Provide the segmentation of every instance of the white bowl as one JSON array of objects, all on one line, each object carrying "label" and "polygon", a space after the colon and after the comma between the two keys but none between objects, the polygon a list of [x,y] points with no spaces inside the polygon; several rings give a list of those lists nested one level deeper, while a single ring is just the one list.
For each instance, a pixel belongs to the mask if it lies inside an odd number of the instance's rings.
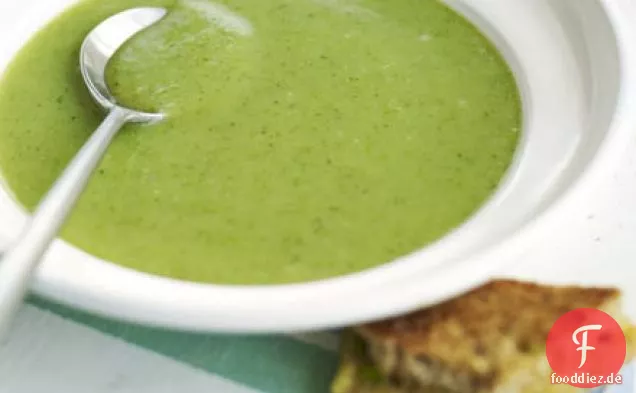
[{"label": "white bowl", "polygon": [[[631,26],[636,18],[636,7],[626,0],[448,0],[449,5],[468,17],[497,45],[512,67],[522,91],[524,115],[523,138],[513,166],[497,193],[469,222],[434,245],[395,262],[361,273],[325,281],[297,285],[266,287],[231,287],[196,284],[157,277],[125,269],[86,254],[62,242],[53,245],[34,284],[37,293],[66,304],[108,316],[145,324],[192,330],[235,332],[288,332],[341,326],[393,315],[443,300],[484,282],[548,230],[551,220],[558,220],[560,208],[590,180],[605,173],[636,126],[636,111],[630,112],[629,104],[636,106],[636,34]],[[22,0],[18,2],[0,2],[0,69],[4,68],[27,39],[40,27],[74,1],[70,0]],[[6,245],[26,222],[27,217],[6,189],[0,189],[0,243]]]}]

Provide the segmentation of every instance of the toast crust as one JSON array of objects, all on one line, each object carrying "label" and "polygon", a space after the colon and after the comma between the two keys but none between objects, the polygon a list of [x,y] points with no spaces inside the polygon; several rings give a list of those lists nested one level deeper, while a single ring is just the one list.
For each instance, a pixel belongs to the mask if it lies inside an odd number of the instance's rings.
[{"label": "toast crust", "polygon": [[488,283],[461,296],[430,308],[414,312],[405,316],[357,327],[355,331],[369,344],[369,355],[384,376],[403,385],[436,386],[454,392],[469,393],[498,391],[501,386],[508,385],[512,378],[519,379],[519,370],[532,369],[532,375],[526,376],[530,385],[533,378],[547,376],[551,371],[545,355],[545,345],[548,334],[555,321],[565,313],[577,308],[596,308],[607,312],[621,322],[617,304],[621,293],[612,288],[553,287],[509,280],[502,280]]}]

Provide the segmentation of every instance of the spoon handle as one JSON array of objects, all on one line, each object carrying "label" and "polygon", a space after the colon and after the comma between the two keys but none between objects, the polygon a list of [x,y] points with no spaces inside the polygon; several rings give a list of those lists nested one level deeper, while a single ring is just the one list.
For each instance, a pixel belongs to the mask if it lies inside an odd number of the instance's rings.
[{"label": "spoon handle", "polygon": [[90,177],[102,158],[109,145],[119,130],[129,120],[129,112],[124,109],[115,107],[108,115],[75,157],[41,202],[24,231],[12,245],[0,262],[0,340],[7,335],[13,317],[24,298],[30,286],[29,284],[39,262],[56,236],[85,187]]}]

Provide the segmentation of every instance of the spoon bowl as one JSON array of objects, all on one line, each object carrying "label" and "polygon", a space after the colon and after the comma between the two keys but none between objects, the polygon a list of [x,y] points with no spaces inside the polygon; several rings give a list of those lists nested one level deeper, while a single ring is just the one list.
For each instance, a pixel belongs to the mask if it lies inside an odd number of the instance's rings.
[{"label": "spoon bowl", "polygon": [[117,14],[107,19],[88,34],[80,50],[80,67],[83,78],[92,96],[109,114],[81,149],[40,203],[30,222],[0,260],[0,339],[6,334],[17,310],[24,299],[37,266],[72,210],[111,142],[123,125],[129,122],[158,122],[164,117],[160,114],[146,113],[119,106],[108,88],[105,73],[109,62],[121,46],[138,33],[162,19],[166,14],[166,10],[159,8],[135,8]]},{"label": "spoon bowl", "polygon": [[80,49],[80,69],[86,85],[96,102],[106,110],[111,111],[117,107],[128,110],[130,122],[156,122],[163,119],[163,115],[156,113],[147,113],[120,107],[108,87],[105,75],[108,64],[117,51],[133,36],[162,19],[168,12],[162,8],[134,8],[115,15],[102,22],[87,35]]}]

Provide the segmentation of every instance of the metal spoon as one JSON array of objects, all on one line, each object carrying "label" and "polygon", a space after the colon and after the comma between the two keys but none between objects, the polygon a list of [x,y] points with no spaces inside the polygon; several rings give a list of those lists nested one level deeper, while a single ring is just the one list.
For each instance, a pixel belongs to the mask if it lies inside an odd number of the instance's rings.
[{"label": "metal spoon", "polygon": [[21,304],[29,288],[29,284],[40,261],[59,231],[78,199],[114,137],[124,124],[131,122],[140,122],[147,123],[159,121],[164,117],[160,114],[141,112],[119,106],[109,91],[105,78],[106,65],[119,48],[137,33],[159,21],[166,15],[166,10],[161,8],[135,8],[120,13],[109,18],[100,24],[85,38],[80,53],[80,65],[83,78],[92,96],[108,113],[104,121],[92,135],[41,202],[29,224],[0,261],[0,338],[6,335],[14,315]]}]

